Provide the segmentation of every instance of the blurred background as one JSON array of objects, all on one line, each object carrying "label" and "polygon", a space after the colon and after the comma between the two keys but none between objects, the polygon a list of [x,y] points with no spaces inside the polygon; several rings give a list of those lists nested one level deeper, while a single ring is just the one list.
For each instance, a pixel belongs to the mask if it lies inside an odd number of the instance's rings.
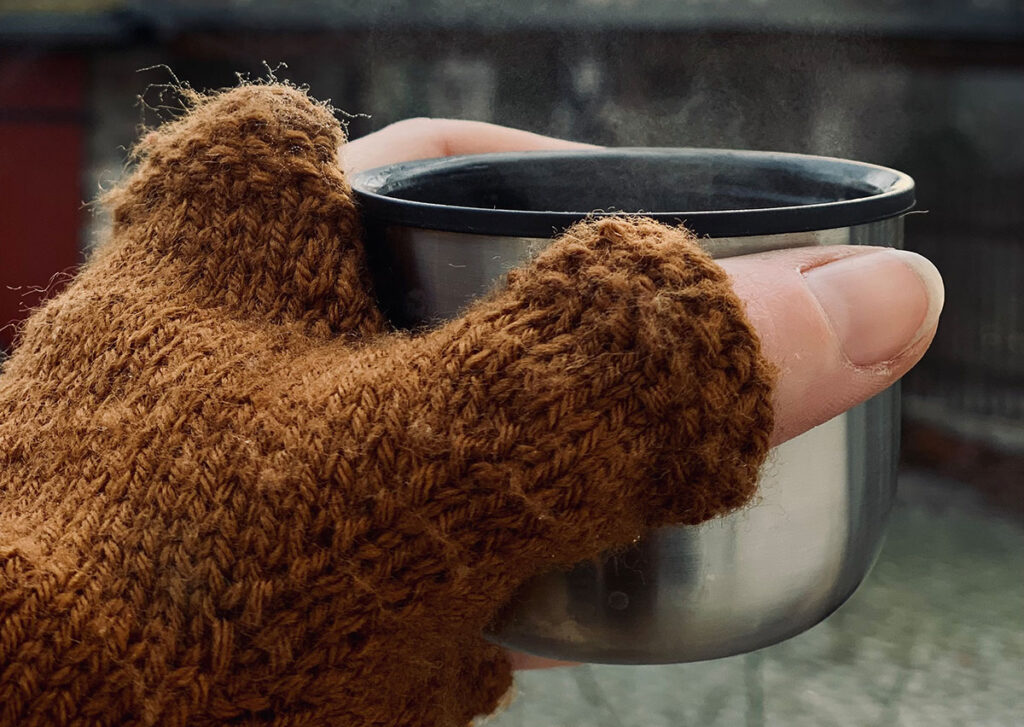
[{"label": "blurred background", "polygon": [[138,129],[174,114],[166,84],[176,78],[200,89],[234,85],[241,76],[290,78],[349,113],[349,134],[355,138],[401,118],[427,115],[478,119],[601,144],[751,148],[841,156],[897,167],[917,178],[920,213],[907,217],[907,246],[933,259],[947,280],[947,306],[933,349],[905,381],[901,494],[887,545],[869,581],[838,614],[799,638],[753,654],[702,664],[656,667],[585,666],[522,675],[519,698],[490,725],[1024,725],[1024,224],[1024,0],[700,0],[382,0],[359,3],[336,0],[0,0],[0,351],[9,349],[26,312],[60,288],[105,230],[103,211],[87,204],[120,176]]}]

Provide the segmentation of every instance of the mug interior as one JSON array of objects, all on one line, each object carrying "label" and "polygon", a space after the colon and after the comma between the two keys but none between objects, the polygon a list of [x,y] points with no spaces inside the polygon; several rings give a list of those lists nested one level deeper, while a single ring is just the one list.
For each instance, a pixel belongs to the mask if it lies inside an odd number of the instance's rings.
[{"label": "mug interior", "polygon": [[353,179],[353,189],[367,216],[375,222],[458,232],[544,237],[588,215],[641,213],[672,224],[685,224],[698,233],[714,236],[735,236],[828,229],[862,224],[903,214],[914,206],[914,180],[899,171],[859,162],[794,154],[707,149],[667,149],[635,148],[486,154],[409,162],[362,172]]},{"label": "mug interior", "polygon": [[681,212],[743,210],[813,204],[863,198],[879,193],[879,187],[863,179],[836,174],[837,170],[827,166],[809,169],[746,163],[729,157],[711,166],[698,157],[637,155],[605,158],[569,157],[511,160],[428,169],[419,174],[392,177],[379,191],[394,198],[441,205],[525,211],[625,212]]}]

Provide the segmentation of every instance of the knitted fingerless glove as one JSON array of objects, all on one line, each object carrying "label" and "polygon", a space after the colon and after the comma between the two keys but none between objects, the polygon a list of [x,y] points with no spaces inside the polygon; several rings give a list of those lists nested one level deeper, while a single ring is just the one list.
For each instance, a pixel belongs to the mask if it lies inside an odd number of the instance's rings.
[{"label": "knitted fingerless glove", "polygon": [[292,87],[268,85],[191,98],[191,112],[142,139],[137,170],[112,194],[114,231],[68,289],[32,315],[0,379],[0,726],[82,725],[315,725],[459,727],[494,708],[511,683],[508,661],[480,633],[517,586],[542,569],[567,566],[668,523],[696,523],[742,505],[752,494],[772,425],[769,369],[725,275],[686,232],[642,219],[607,219],[576,225],[462,318],[420,336],[389,332],[368,288],[356,208],[336,158],[343,134],[330,112]]}]

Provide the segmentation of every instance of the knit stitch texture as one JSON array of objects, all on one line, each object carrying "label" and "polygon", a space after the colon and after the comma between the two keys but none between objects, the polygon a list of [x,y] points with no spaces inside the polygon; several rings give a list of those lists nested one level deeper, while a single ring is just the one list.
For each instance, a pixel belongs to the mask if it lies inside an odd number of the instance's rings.
[{"label": "knit stitch texture", "polygon": [[770,369],[727,279],[688,232],[634,217],[594,220],[576,225],[457,320],[418,335],[389,331],[367,282],[357,209],[336,158],[344,134],[330,111],[291,86],[268,84],[191,97],[189,113],[147,135],[137,147],[138,166],[110,196],[114,230],[65,291],[33,313],[0,377],[0,727],[134,725],[189,726],[266,725],[461,727],[494,709],[512,683],[508,661],[481,633],[519,584],[543,569],[572,565],[668,523],[697,523],[738,507],[751,498],[772,426]]}]

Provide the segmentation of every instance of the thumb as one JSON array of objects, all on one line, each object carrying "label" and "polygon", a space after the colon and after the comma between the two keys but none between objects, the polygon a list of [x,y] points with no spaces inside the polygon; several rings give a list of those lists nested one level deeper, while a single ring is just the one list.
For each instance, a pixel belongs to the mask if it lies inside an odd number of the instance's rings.
[{"label": "thumb", "polygon": [[944,298],[941,276],[928,260],[911,252],[869,247],[821,247],[785,250],[719,260],[730,277],[735,291],[744,300],[748,317],[759,335],[764,355],[776,365],[779,375],[773,395],[776,418],[772,442],[777,445],[827,420],[889,387],[922,357],[935,333]]},{"label": "thumb", "polygon": [[[747,316],[759,335],[764,356],[774,363],[779,374],[774,391],[775,423],[772,441],[776,445],[825,421],[890,386],[920,359],[933,337],[943,303],[943,286],[938,272],[928,260],[913,253],[882,248],[856,247],[792,249],[718,260],[730,276],[734,290],[745,302]],[[517,652],[508,652],[514,670],[542,669],[573,664]]]}]

